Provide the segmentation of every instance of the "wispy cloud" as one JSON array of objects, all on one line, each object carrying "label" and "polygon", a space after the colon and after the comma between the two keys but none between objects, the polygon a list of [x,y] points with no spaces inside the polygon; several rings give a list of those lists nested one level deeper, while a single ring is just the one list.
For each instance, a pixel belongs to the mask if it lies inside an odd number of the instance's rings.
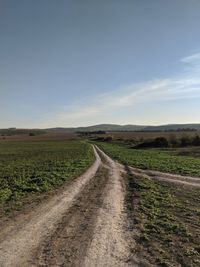
[{"label": "wispy cloud", "polygon": [[181,59],[181,62],[188,63],[200,63],[200,53],[196,53],[194,54],[193,54],[189,56],[185,57]]},{"label": "wispy cloud", "polygon": [[[110,122],[117,122],[117,118],[122,110],[139,107],[148,103],[158,103],[165,101],[169,101],[193,98],[200,97],[200,66],[196,63],[200,61],[200,53],[197,53],[181,59],[181,62],[190,63],[190,67],[185,69],[183,67],[181,72],[175,76],[164,79],[158,79],[147,81],[140,83],[122,86],[105,94],[94,96],[84,100],[78,101],[69,106],[62,107],[57,113],[52,115],[46,114],[45,119],[46,123],[42,122],[40,126],[44,127],[52,125],[72,126],[83,125],[87,125],[95,123]],[[127,123],[126,118],[124,118],[124,122]]]}]

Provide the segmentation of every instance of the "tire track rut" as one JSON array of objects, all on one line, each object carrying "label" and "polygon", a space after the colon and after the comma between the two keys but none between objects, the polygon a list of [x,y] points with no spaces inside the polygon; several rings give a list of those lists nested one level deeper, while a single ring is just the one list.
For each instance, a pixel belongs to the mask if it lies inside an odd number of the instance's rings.
[{"label": "tire track rut", "polygon": [[172,183],[176,185],[183,185],[187,186],[200,187],[200,178],[198,177],[185,176],[176,174],[166,173],[161,172],[157,171],[149,170],[144,170],[128,166],[128,172],[130,172],[134,175],[143,177],[149,179],[157,180],[163,182]]},{"label": "tire track rut", "polygon": [[102,167],[100,167],[93,180],[87,185],[86,185],[81,194],[77,199],[75,203],[62,218],[54,231],[39,247],[35,257],[36,261],[31,264],[38,266],[81,266],[81,263],[93,234],[94,226],[97,214],[97,210],[102,206],[103,200],[103,194],[106,184],[108,177],[108,170]]},{"label": "tire track rut", "polygon": [[128,223],[124,209],[124,189],[123,180],[120,174],[120,169],[116,163],[99,149],[93,146],[96,159],[94,164],[81,176],[68,185],[57,195],[51,198],[47,203],[43,203],[37,207],[36,211],[30,211],[29,215],[24,215],[24,222],[22,213],[15,221],[1,229],[0,236],[0,266],[5,267],[53,266],[86,267],[112,267],[116,266],[120,267],[133,266],[138,266],[129,263],[129,259],[128,236],[125,229]]}]

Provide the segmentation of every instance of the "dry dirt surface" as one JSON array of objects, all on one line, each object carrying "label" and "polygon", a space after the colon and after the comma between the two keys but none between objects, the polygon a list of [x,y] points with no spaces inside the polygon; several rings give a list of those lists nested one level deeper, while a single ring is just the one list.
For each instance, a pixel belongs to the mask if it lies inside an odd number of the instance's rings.
[{"label": "dry dirt surface", "polygon": [[62,189],[59,194],[50,198],[48,201],[39,205],[25,214],[21,214],[2,228],[0,232],[0,266],[4,267],[13,266],[45,266],[104,267],[114,267],[138,266],[137,264],[129,254],[129,245],[128,222],[124,208],[124,199],[125,191],[119,167],[116,163],[95,146],[94,151],[96,157],[96,161],[84,174]]},{"label": "dry dirt surface", "polygon": [[[182,175],[166,173],[161,172],[157,171],[147,170],[137,169],[139,168],[128,167],[129,171],[134,175],[150,179],[159,180],[157,181],[172,183],[177,185],[179,184],[183,185],[196,187],[200,187],[200,178],[198,177],[182,176]],[[125,168],[122,165],[121,164],[121,169]]]}]

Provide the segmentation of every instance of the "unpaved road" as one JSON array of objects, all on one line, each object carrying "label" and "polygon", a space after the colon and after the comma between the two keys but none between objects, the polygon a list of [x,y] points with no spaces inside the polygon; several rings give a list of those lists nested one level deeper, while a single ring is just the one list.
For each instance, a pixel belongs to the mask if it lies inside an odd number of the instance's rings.
[{"label": "unpaved road", "polygon": [[94,147],[94,152],[96,157],[96,161],[88,170],[60,192],[60,194],[53,197],[46,203],[41,204],[36,209],[31,211],[27,214],[22,214],[18,216],[1,230],[0,235],[0,266],[4,267],[11,266],[61,266],[92,267],[133,266],[129,259],[129,254],[127,236],[125,229],[126,215],[124,211],[124,188],[119,169],[116,163],[113,161],[97,148]]},{"label": "unpaved road", "polygon": [[196,178],[161,173],[152,171],[142,170],[130,167],[127,168],[115,162],[101,151],[98,147],[94,147],[94,151],[96,159],[93,165],[82,175],[61,189],[60,193],[26,213],[21,213],[1,229],[0,234],[0,267],[47,266],[92,267],[112,267],[143,266],[128,249],[134,246],[128,242],[134,242],[130,237],[128,226],[129,225],[124,206],[125,188],[122,177],[122,173],[130,172],[135,175],[172,183],[196,186],[200,187],[200,180]]},{"label": "unpaved road", "polygon": [[[172,183],[178,185],[183,185],[196,187],[200,187],[200,178],[198,177],[182,176],[182,175],[166,173],[158,172],[160,171],[147,170],[137,169],[139,168],[128,167],[130,172],[134,175],[150,179],[159,180],[157,181]],[[122,166],[121,168],[123,168]]]}]

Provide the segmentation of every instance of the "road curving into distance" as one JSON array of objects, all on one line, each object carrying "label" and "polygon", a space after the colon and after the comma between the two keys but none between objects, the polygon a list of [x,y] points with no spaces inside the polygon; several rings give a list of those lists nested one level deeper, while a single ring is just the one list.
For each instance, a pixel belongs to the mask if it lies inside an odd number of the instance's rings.
[{"label": "road curving into distance", "polygon": [[101,150],[94,146],[94,151],[96,159],[94,163],[86,172],[64,188],[60,193],[53,197],[46,203],[41,203],[35,210],[31,210],[26,214],[21,214],[1,230],[0,235],[0,266],[4,267],[13,266],[74,266],[78,267],[111,266],[138,266],[130,263],[126,230],[126,214],[124,211],[124,191],[123,180],[120,174],[120,170],[114,161],[104,154]]},{"label": "road curving into distance", "polygon": [[142,170],[131,167],[126,168],[122,165],[114,161],[96,146],[93,147],[96,160],[93,164],[85,173],[62,188],[60,189],[59,193],[52,197],[47,201],[38,205],[35,209],[31,209],[27,212],[18,214],[14,220],[8,222],[0,231],[0,267],[47,266],[92,267],[111,267],[142,266],[138,260],[128,249],[131,247],[129,242],[133,242],[130,236],[126,211],[124,203],[125,193],[125,188],[123,175],[129,172],[135,175],[166,182],[200,187],[200,179],[196,178],[162,173],[154,171]]}]

